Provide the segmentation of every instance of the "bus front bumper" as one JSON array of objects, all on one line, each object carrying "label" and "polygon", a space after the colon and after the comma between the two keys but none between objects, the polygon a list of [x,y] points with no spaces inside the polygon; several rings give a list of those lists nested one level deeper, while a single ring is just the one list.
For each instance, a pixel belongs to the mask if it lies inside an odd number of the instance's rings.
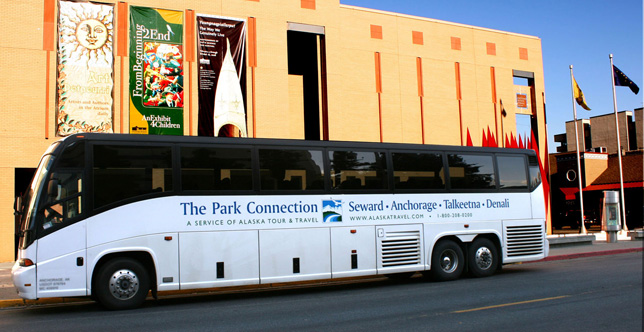
[{"label": "bus front bumper", "polygon": [[36,285],[36,266],[34,265],[27,267],[20,266],[18,261],[12,266],[12,278],[14,286],[17,290],[19,296],[24,299],[37,299]]},{"label": "bus front bumper", "polygon": [[545,252],[544,258],[549,256],[549,251],[550,247],[548,239],[545,239],[545,243],[544,250],[545,248],[544,252]]}]

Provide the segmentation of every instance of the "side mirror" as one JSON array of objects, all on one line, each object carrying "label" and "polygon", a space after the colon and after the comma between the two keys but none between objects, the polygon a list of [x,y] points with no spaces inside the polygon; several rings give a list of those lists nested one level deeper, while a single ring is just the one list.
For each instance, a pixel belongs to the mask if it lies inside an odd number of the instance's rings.
[{"label": "side mirror", "polygon": [[49,180],[47,191],[49,197],[53,199],[58,199],[60,195],[60,191],[61,187],[58,179],[52,178],[53,179]]},{"label": "side mirror", "polygon": [[22,213],[23,207],[22,203],[23,199],[23,197],[21,196],[16,196],[14,203],[14,215],[18,216],[19,215]]}]

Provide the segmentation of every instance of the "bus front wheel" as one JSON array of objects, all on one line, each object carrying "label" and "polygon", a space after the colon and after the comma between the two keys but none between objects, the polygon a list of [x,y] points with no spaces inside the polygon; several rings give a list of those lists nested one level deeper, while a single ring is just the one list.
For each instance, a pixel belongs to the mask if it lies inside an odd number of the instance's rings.
[{"label": "bus front wheel", "polygon": [[468,255],[468,266],[471,274],[476,277],[484,277],[491,276],[497,269],[498,263],[498,252],[496,247],[493,242],[485,238],[478,238],[469,246]]},{"label": "bus front wheel", "polygon": [[101,267],[98,273],[98,279],[95,285],[96,297],[99,302],[108,309],[115,310],[131,309],[140,306],[146,299],[149,289],[149,278],[146,269],[136,260],[129,258],[117,258],[111,260]]},{"label": "bus front wheel", "polygon": [[449,240],[444,240],[437,243],[433,249],[430,274],[433,279],[439,281],[448,281],[458,279],[461,275],[464,269],[464,255],[462,249],[457,243]]}]

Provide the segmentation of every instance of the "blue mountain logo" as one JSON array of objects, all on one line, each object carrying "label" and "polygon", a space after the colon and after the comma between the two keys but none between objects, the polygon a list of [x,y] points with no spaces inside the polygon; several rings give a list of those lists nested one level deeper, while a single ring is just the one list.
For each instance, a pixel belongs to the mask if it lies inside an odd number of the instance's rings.
[{"label": "blue mountain logo", "polygon": [[322,200],[323,222],[342,222],[342,200],[335,200],[331,199],[329,200]]}]

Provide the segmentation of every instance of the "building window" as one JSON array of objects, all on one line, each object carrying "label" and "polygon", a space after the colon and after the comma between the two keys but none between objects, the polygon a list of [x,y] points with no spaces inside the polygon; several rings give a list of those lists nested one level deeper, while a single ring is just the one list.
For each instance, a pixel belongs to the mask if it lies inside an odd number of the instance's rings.
[{"label": "building window", "polygon": [[423,33],[419,31],[412,31],[412,38],[413,44],[420,45],[424,45],[423,38]]},{"label": "building window", "polygon": [[383,37],[382,26],[376,25],[371,25],[371,38],[376,39],[383,39]]},{"label": "building window", "polygon": [[486,43],[487,53],[489,55],[496,55],[496,44],[494,43],[488,43],[490,42]]},{"label": "building window", "polygon": [[451,49],[454,50],[461,50],[461,39],[457,37],[451,37]]},{"label": "building window", "polygon": [[311,9],[315,10],[316,8],[315,0],[301,0],[301,8],[306,9]]},{"label": "building window", "polygon": [[519,58],[522,60],[528,60],[528,52],[527,48],[519,48]]}]

